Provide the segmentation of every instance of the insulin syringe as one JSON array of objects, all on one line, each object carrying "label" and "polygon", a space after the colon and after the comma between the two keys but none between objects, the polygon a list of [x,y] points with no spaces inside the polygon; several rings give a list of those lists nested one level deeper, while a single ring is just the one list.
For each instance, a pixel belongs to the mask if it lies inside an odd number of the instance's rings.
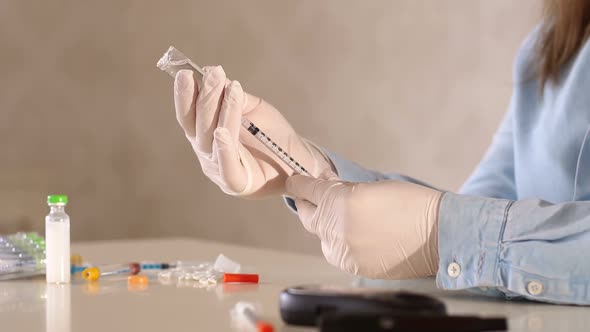
[{"label": "insulin syringe", "polygon": [[[311,176],[311,174],[284,150],[262,131],[252,122],[245,117],[242,117],[242,126],[251,134],[255,137],[266,147],[271,151],[287,165],[297,174]],[[202,69],[191,61],[191,60],[175,48],[171,46],[157,63],[157,67],[174,78],[179,70],[185,69],[192,70],[196,75],[198,79],[202,80],[204,73]]]}]

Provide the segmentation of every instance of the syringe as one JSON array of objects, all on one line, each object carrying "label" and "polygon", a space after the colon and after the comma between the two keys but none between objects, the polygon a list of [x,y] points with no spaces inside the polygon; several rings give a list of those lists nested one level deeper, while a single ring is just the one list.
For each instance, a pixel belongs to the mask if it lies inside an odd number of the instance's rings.
[{"label": "syringe", "polygon": [[[253,122],[249,121],[246,117],[242,117],[242,126],[251,134],[255,137],[276,156],[280,159],[297,174],[311,176],[309,172],[267,135],[258,128]],[[203,70],[182,53],[172,46],[167,50],[157,64],[158,68],[167,73],[174,78],[179,70],[185,69],[192,70],[196,75],[198,79],[202,80],[204,74]]]}]

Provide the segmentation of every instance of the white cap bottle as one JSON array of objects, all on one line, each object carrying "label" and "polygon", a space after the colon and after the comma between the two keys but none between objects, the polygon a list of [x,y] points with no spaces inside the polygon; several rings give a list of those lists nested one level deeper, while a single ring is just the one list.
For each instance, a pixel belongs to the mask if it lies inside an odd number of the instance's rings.
[{"label": "white cap bottle", "polygon": [[70,218],[65,212],[65,206],[68,201],[68,197],[64,195],[49,195],[47,201],[50,208],[50,213],[46,216],[45,223],[46,260],[46,277],[47,283],[69,283],[71,278],[70,257]]}]

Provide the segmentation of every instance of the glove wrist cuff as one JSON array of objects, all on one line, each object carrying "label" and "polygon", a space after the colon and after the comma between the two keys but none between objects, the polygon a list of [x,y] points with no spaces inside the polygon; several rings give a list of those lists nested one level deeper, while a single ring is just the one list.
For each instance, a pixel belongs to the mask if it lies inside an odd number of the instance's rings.
[{"label": "glove wrist cuff", "polygon": [[313,142],[305,138],[300,138],[303,142],[313,159],[313,168],[310,170],[312,175],[315,177],[319,177],[326,169],[330,169],[332,172],[337,174],[336,168],[329,157],[327,155],[320,147]]},{"label": "glove wrist cuff", "polygon": [[429,257],[430,258],[427,262],[429,273],[431,275],[436,275],[438,268],[439,263],[438,240],[438,229],[439,211],[442,198],[444,193],[442,192],[437,192],[429,202],[427,221],[429,225],[430,233],[428,234],[428,238],[426,242],[428,247]]}]

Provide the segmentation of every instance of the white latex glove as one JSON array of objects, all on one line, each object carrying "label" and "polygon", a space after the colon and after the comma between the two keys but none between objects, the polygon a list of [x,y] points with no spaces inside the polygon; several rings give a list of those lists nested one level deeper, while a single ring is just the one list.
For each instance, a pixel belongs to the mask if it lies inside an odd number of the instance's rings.
[{"label": "white latex glove", "polygon": [[439,259],[438,254],[438,209],[442,194],[438,191],[411,183],[395,181],[386,181],[371,183],[350,183],[341,181],[333,174],[323,174],[322,178],[316,179],[298,175],[289,178],[286,184],[288,192],[294,196],[299,217],[306,230],[317,235],[320,239],[323,253],[329,263],[350,273],[376,279],[404,279],[431,276],[436,274]]},{"label": "white latex glove", "polygon": [[200,162],[204,174],[228,194],[249,197],[261,197],[285,193],[284,182],[294,172],[241,126],[241,118],[243,114],[285,150],[313,175],[318,176],[324,168],[330,168],[330,164],[319,150],[298,135],[283,116],[271,105],[259,98],[245,93],[238,81],[228,81],[222,67],[205,67],[203,81],[196,84],[191,70],[180,70],[176,76],[174,98],[177,119]]}]

